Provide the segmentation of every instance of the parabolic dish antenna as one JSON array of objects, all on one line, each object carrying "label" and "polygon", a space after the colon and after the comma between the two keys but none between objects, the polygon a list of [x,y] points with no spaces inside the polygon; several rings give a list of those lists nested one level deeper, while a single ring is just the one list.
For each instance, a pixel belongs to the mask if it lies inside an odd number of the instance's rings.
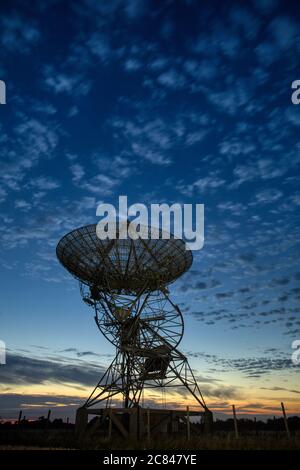
[{"label": "parabolic dish antenna", "polygon": [[133,239],[129,237],[124,239],[120,238],[121,231],[116,230],[116,239],[98,239],[95,223],[73,230],[62,238],[57,245],[57,256],[62,264],[79,282],[83,301],[93,309],[96,323],[101,332],[116,348],[116,355],[108,369],[102,376],[91,395],[81,409],[89,409],[102,402],[106,402],[106,406],[110,406],[111,400],[122,398],[125,408],[135,407],[139,405],[142,392],[145,388],[185,387],[205,411],[210,414],[187,359],[177,348],[183,334],[183,318],[179,307],[170,300],[168,286],[188,270],[192,263],[192,254],[186,247],[184,241],[171,235],[167,238],[151,238],[151,228],[146,228],[148,237]]}]

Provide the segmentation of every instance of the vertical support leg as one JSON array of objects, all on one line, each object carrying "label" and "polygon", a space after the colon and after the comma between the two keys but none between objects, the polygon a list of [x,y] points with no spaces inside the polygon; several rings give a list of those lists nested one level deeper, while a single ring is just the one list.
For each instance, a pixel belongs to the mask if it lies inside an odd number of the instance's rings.
[{"label": "vertical support leg", "polygon": [[204,432],[205,434],[209,434],[213,432],[213,413],[207,408],[205,408],[204,415]]},{"label": "vertical support leg", "polygon": [[151,435],[150,432],[151,434],[150,421],[150,410],[151,409],[147,408],[147,439],[149,444],[151,436]]},{"label": "vertical support leg", "polygon": [[75,432],[78,437],[82,436],[84,433],[86,429],[88,421],[88,413],[86,409],[82,407],[83,408],[78,408],[76,413],[75,428]]},{"label": "vertical support leg", "polygon": [[290,432],[287,419],[285,409],[284,404],[285,403],[281,402],[281,406],[283,414],[285,426],[286,431],[288,439],[289,437],[290,439]]},{"label": "vertical support leg", "polygon": [[138,424],[137,412],[137,408],[130,408],[129,419],[129,431],[130,437],[134,438],[135,439],[137,438]]},{"label": "vertical support leg", "polygon": [[109,411],[109,420],[108,435],[108,439],[111,440],[112,432],[112,408],[110,408]]},{"label": "vertical support leg", "polygon": [[190,421],[189,406],[187,406],[187,415],[186,419],[187,427],[187,439],[189,442],[190,438]]}]

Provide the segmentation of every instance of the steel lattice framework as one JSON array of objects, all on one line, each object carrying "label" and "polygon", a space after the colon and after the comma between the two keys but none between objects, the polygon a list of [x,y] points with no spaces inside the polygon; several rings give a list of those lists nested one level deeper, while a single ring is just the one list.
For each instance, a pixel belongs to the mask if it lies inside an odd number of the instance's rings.
[{"label": "steel lattice framework", "polygon": [[84,302],[94,309],[96,324],[105,337],[116,347],[116,356],[107,370],[97,384],[84,406],[88,408],[103,402],[109,407],[113,397],[122,396],[125,408],[138,406],[144,388],[184,387],[206,411],[208,409],[187,359],[177,348],[182,338],[184,326],[181,311],[169,298],[168,285],[188,270],[192,263],[192,253],[185,249],[185,242],[170,235],[169,239],[151,239],[149,230],[147,239],[140,238],[134,239],[130,238],[122,239],[118,237],[119,230],[115,239],[102,240],[97,237],[96,224],[74,230],[63,237],[57,245],[57,256],[64,267],[76,278],[80,281],[80,290]]}]

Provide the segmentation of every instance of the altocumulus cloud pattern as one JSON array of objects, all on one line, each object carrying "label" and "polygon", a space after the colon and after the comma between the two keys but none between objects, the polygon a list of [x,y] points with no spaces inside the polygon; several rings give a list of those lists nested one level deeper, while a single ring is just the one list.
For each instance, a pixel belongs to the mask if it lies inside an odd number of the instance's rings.
[{"label": "altocumulus cloud pattern", "polygon": [[129,202],[205,203],[205,246],[199,253],[195,252],[193,268],[180,279],[172,289],[172,294],[185,314],[186,334],[181,346],[195,369],[203,372],[196,378],[213,408],[223,414],[234,397],[246,414],[254,407],[265,414],[273,414],[281,398],[293,413],[299,404],[298,368],[291,363],[291,342],[300,337],[299,201],[299,142],[300,108],[291,102],[291,82],[300,78],[298,65],[300,21],[296,3],[267,0],[223,3],[211,1],[205,5],[196,1],[170,2],[112,0],[108,2],[81,0],[74,2],[35,0],[29,4],[23,1],[2,2],[0,8],[0,79],[6,83],[6,104],[0,107],[0,218],[0,273],[3,290],[0,307],[1,337],[7,344],[7,365],[1,368],[1,416],[15,416],[19,405],[35,403],[41,408],[32,407],[30,413],[39,413],[49,400],[73,411],[93,382],[95,367],[100,374],[110,361],[112,352],[96,332],[77,296],[77,287],[56,261],[55,246],[61,236],[78,226],[95,222],[96,205],[103,201],[115,204],[120,193],[128,195]]}]

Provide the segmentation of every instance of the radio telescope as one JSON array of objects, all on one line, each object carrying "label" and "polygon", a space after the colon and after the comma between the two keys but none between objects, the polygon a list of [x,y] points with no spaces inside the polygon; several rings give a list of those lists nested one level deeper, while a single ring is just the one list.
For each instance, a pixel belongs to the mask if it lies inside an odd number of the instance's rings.
[{"label": "radio telescope", "polygon": [[169,234],[170,239],[150,239],[150,226],[147,239],[139,238],[134,240],[128,237],[124,240],[119,237],[121,224],[129,225],[129,221],[119,222],[116,239],[98,239],[96,231],[96,224],[88,225],[74,230],[67,234],[59,241],[56,251],[59,261],[79,281],[82,299],[94,311],[95,321],[100,331],[116,348],[115,358],[102,376],[81,410],[90,413],[101,403],[107,408],[111,407],[113,399],[122,399],[124,409],[140,407],[143,390],[159,388],[163,390],[167,387],[183,388],[184,392],[192,395],[207,417],[211,416],[187,359],[178,349],[184,330],[183,318],[179,307],[170,300],[168,286],[189,269],[192,263],[192,253],[185,249],[185,242]]}]

